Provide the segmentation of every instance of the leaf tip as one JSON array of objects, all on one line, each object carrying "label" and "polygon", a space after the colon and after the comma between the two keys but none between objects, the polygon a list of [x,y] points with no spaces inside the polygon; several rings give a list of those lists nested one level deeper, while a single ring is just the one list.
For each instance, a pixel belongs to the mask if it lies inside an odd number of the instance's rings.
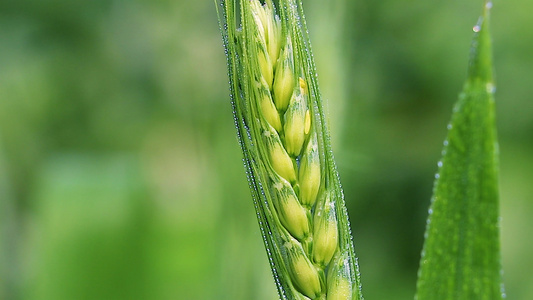
[{"label": "leaf tip", "polygon": [[486,0],[483,9],[483,11],[478,21],[475,26],[473,26],[474,37],[472,42],[470,62],[469,65],[468,76],[470,80],[479,79],[488,82],[492,82],[493,78],[492,69],[492,59],[491,42],[489,24],[490,12],[493,6],[492,0]]}]

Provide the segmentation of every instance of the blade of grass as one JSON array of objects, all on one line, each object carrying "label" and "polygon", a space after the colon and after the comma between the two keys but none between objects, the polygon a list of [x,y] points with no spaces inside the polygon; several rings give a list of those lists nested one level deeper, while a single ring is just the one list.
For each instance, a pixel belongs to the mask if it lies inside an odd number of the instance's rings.
[{"label": "blade of grass", "polygon": [[436,178],[426,231],[424,248],[422,252],[418,277],[416,300],[447,299],[502,299],[503,295],[501,276],[499,229],[498,154],[494,106],[491,43],[489,29],[489,14],[492,3],[487,1],[479,22],[475,27],[467,79],[462,92],[454,108],[446,141],[444,143],[443,155]]}]

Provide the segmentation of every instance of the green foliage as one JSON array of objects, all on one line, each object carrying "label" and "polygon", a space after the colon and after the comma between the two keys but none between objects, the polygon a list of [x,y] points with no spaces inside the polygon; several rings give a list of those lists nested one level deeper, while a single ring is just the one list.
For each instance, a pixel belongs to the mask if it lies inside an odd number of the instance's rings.
[{"label": "green foliage", "polygon": [[496,127],[495,123],[494,92],[489,25],[489,10],[492,3],[488,2],[478,25],[474,27],[475,34],[467,80],[455,106],[446,141],[435,184],[426,233],[426,239],[420,265],[417,295],[417,299],[423,300],[440,299],[460,300],[475,299],[502,299],[499,229],[499,201]]}]

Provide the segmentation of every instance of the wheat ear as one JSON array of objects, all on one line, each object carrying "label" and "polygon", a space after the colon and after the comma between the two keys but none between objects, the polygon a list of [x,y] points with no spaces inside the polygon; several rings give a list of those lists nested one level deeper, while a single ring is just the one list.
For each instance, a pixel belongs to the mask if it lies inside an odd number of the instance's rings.
[{"label": "wheat ear", "polygon": [[218,1],[222,8],[219,12],[223,37],[227,52],[235,119],[256,210],[279,294],[282,299],[362,299],[360,288],[358,268],[351,236],[346,208],[331,150],[319,93],[315,69],[300,1],[280,1],[277,8],[268,0],[263,4],[256,0]]}]

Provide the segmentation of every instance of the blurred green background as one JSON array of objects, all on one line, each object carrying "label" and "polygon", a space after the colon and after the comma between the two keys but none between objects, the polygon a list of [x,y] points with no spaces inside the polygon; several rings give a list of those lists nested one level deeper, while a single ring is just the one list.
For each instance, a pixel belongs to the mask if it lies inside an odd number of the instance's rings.
[{"label": "blurred green background", "polygon": [[[149,0],[2,0],[0,10],[0,299],[277,299],[249,192],[233,123],[224,53],[213,1]],[[332,131],[333,145],[350,213],[366,299],[412,299],[432,185],[452,108],[465,79],[472,29],[481,11],[482,1],[394,1],[304,0],[321,86]],[[506,290],[509,299],[533,299],[533,240],[529,231],[533,226],[533,115],[533,39],[531,35],[533,2],[526,0],[495,0],[492,21],[497,88],[496,96],[501,162],[502,257]]]}]

